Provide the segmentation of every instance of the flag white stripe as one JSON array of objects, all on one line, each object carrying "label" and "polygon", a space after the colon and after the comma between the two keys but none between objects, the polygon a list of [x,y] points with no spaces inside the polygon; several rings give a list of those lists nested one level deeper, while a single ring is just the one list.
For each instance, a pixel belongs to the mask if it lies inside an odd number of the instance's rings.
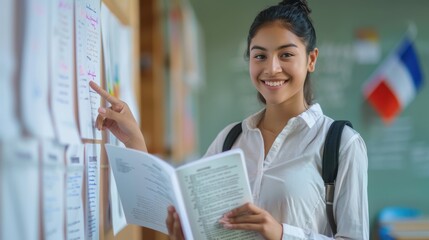
[{"label": "flag white stripe", "polygon": [[388,59],[384,65],[382,71],[386,79],[387,83],[391,88],[393,92],[397,97],[400,102],[402,109],[406,107],[413,99],[415,97],[416,93],[412,77],[406,67],[400,60],[397,56],[395,56]]}]

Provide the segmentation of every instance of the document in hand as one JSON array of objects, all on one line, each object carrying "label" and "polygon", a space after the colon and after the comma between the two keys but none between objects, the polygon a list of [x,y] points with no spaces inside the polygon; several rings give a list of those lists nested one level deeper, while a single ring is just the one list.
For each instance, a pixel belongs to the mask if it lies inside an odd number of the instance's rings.
[{"label": "document in hand", "polygon": [[167,206],[174,205],[179,214],[185,238],[198,240],[213,239],[231,239],[237,240],[260,239],[260,235],[253,231],[231,230],[224,229],[218,222],[222,215],[232,209],[252,200],[243,153],[238,149],[232,150],[186,164],[176,168],[153,155],[143,152],[110,145],[105,145],[124,211],[127,224],[135,224],[168,234],[165,222],[167,215]]}]

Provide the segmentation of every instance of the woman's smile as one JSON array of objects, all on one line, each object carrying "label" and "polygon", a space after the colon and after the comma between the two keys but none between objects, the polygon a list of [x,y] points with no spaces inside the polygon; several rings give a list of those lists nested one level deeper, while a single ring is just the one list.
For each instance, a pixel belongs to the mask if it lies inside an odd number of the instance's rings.
[{"label": "woman's smile", "polygon": [[278,88],[282,86],[289,81],[285,80],[261,80],[265,85],[270,87],[273,88]]}]

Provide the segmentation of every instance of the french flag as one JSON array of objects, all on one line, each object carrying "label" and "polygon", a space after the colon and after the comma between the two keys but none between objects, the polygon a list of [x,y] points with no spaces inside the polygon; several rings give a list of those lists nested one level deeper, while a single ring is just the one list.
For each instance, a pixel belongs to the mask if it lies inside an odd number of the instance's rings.
[{"label": "french flag", "polygon": [[413,100],[417,93],[422,88],[423,82],[423,75],[416,52],[414,48],[413,43],[409,37],[406,37],[400,45],[381,65],[363,87],[363,93],[368,101],[386,124],[391,123],[398,114]]}]

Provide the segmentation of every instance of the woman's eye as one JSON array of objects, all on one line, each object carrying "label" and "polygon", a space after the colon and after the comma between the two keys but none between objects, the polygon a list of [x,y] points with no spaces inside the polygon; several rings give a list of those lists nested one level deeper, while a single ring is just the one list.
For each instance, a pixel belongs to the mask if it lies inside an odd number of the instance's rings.
[{"label": "woman's eye", "polygon": [[260,60],[262,60],[266,58],[264,55],[255,55],[254,58]]},{"label": "woman's eye", "polygon": [[292,54],[288,53],[284,53],[280,56],[283,58],[287,58],[293,56]]}]

